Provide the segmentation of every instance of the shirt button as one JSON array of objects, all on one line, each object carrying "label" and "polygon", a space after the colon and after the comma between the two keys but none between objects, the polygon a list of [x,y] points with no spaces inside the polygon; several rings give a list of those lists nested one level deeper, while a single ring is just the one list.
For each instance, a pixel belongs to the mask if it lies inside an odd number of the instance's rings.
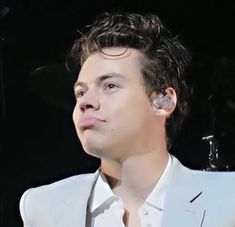
[{"label": "shirt button", "polygon": [[[143,209],[143,213],[146,217],[149,213],[150,212],[146,209]],[[149,227],[150,227],[150,226],[149,225]]]}]

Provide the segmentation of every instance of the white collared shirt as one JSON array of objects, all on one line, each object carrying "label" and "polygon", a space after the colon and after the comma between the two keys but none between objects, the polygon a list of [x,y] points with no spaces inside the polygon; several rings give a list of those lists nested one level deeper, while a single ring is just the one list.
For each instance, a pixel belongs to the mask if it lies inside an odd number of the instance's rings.
[{"label": "white collared shirt", "polygon": [[[88,227],[125,227],[123,221],[124,209],[122,200],[112,192],[103,173],[101,171],[97,180],[94,185],[88,205],[88,213],[87,219]],[[141,206],[138,211],[141,224],[142,227],[160,227],[161,225],[164,208],[165,192],[166,185],[168,181],[172,164],[172,158],[170,155],[168,161],[166,168],[152,191],[145,201]]]}]

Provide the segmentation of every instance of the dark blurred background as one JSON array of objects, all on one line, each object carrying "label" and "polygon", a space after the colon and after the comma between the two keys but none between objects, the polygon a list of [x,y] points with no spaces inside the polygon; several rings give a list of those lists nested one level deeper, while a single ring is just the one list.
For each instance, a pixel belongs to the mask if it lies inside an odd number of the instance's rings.
[{"label": "dark blurred background", "polygon": [[204,168],[208,159],[209,144],[201,139],[205,136],[213,134],[217,136],[219,156],[223,164],[230,165],[230,170],[234,170],[235,162],[234,146],[235,94],[234,84],[235,80],[235,36],[234,31],[235,7],[232,1],[191,1],[123,0],[104,1],[64,0],[0,0],[0,100],[1,120],[0,125],[1,135],[1,194],[0,207],[1,221],[0,226],[9,227],[22,226],[18,210],[18,205],[20,197],[25,190],[31,187],[49,183],[73,175],[86,172],[92,172],[100,165],[97,160],[86,155],[82,150],[73,126],[71,116],[74,103],[72,86],[76,77],[66,71],[64,63],[67,52],[72,45],[74,39],[80,37],[76,29],[82,30],[85,25],[89,24],[96,15],[105,11],[123,10],[141,13],[148,12],[156,13],[175,35],[179,35],[181,40],[191,51],[193,55],[192,65],[188,75],[189,81],[194,86],[194,96],[192,97],[190,114],[171,151],[187,166],[196,169]]}]

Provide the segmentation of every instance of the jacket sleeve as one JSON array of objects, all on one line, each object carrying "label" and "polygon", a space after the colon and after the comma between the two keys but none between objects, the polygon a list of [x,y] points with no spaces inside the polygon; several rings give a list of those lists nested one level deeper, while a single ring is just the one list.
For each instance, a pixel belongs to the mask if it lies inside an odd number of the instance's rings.
[{"label": "jacket sleeve", "polygon": [[26,227],[33,227],[30,223],[28,216],[27,217],[28,213],[27,211],[29,208],[27,203],[27,199],[29,194],[32,190],[33,189],[28,189],[30,190],[25,191],[20,200],[20,214],[23,221],[23,226]]}]

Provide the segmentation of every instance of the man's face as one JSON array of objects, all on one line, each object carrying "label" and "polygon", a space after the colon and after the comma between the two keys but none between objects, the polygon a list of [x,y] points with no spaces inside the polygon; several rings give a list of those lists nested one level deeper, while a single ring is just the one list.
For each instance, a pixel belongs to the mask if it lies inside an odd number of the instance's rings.
[{"label": "man's face", "polygon": [[[144,88],[142,74],[140,69],[141,57],[141,53],[134,49],[114,48],[107,48],[103,50],[107,55],[97,52],[88,57],[82,67],[75,86],[75,93],[77,100],[73,115],[73,119],[78,136],[85,151],[94,156],[101,158],[122,158],[135,150],[136,146],[146,146],[147,141],[154,123],[156,124],[152,106]],[[120,56],[116,56],[122,53]]]}]

